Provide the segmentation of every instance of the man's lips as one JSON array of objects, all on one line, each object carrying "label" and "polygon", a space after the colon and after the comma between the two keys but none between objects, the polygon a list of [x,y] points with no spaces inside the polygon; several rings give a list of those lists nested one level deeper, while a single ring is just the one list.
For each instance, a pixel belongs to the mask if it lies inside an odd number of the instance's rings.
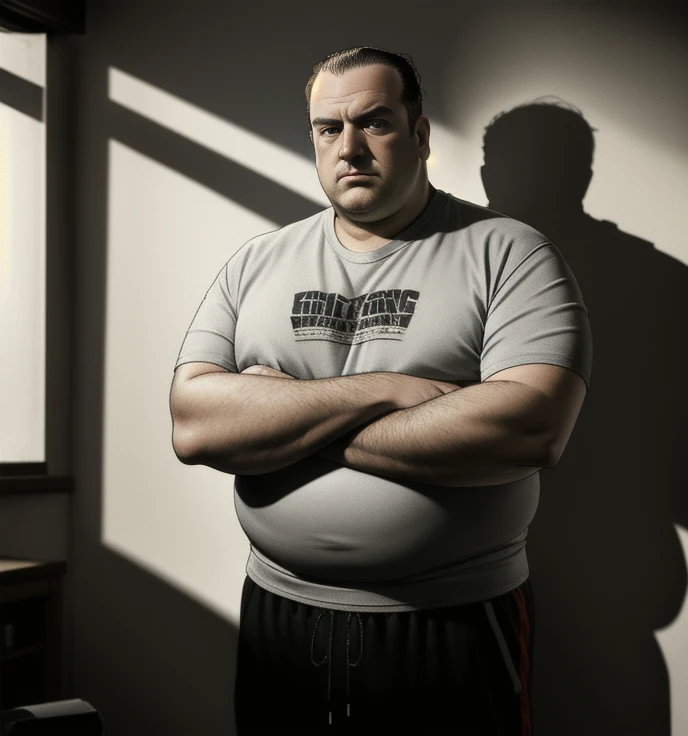
[{"label": "man's lips", "polygon": [[340,179],[352,177],[363,176],[373,176],[373,174],[362,172],[350,172],[352,173],[345,174],[340,177]]}]

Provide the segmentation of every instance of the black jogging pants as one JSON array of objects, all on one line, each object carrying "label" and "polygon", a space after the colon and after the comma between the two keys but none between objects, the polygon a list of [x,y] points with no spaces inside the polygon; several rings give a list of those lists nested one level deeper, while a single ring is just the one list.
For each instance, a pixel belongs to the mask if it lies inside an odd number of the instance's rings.
[{"label": "black jogging pants", "polygon": [[247,576],[243,585],[235,687],[235,717],[238,736],[257,734],[395,734],[485,736],[531,736],[531,669],[534,617],[532,592],[529,580],[503,595],[482,602],[406,612],[353,612],[327,609],[293,601],[262,589]]}]

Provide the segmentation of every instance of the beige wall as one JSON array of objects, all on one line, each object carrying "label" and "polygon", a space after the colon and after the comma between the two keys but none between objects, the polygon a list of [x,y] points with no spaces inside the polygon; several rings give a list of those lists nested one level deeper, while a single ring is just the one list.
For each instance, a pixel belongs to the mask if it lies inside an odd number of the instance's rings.
[{"label": "beige wall", "polygon": [[[319,196],[304,119],[303,89],[312,65],[330,51],[366,42],[411,54],[422,74],[433,152],[430,179],[436,187],[485,205],[480,176],[482,130],[495,113],[543,94],[555,94],[578,106],[598,132],[595,174],[585,205],[588,212],[654,244],[656,251],[672,256],[672,273],[683,274],[688,258],[685,242],[686,146],[678,120],[685,120],[685,34],[671,19],[645,9],[607,12],[551,2],[546,12],[487,2],[474,7],[437,2],[424,7],[395,0],[355,9],[301,2],[243,5],[238,11],[219,1],[190,4],[99,0],[88,5],[88,34],[72,40],[78,62],[77,232],[73,466],[76,481],[68,559],[73,588],[73,692],[101,710],[110,736],[159,733],[233,733],[232,696],[240,592],[248,546],[234,515],[231,476],[177,463],[171,449],[167,397],[175,358],[186,328],[208,285],[231,253],[250,237],[315,213],[327,203]],[[610,488],[603,467],[586,469],[587,486],[575,488],[562,481],[582,451],[573,447],[567,463],[546,474],[541,512],[531,543],[531,565],[538,609],[535,670],[536,726],[541,734],[664,734],[688,731],[688,715],[678,695],[686,690],[685,560],[687,515],[676,492],[684,478],[678,466],[653,486],[650,460],[634,456],[647,495]],[[655,370],[649,357],[636,373],[639,384]],[[606,438],[583,424],[600,447]],[[648,562],[636,575],[637,559]]]}]

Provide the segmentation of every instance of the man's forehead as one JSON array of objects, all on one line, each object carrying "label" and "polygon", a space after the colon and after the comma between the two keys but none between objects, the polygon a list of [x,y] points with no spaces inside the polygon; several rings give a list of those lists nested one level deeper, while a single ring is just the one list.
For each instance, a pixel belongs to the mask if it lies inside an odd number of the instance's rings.
[{"label": "man's forehead", "polygon": [[311,110],[315,113],[315,108],[340,107],[363,109],[379,104],[394,107],[401,103],[401,79],[394,69],[383,65],[375,65],[352,69],[343,74],[337,75],[327,72],[320,72],[315,79],[311,93]]}]

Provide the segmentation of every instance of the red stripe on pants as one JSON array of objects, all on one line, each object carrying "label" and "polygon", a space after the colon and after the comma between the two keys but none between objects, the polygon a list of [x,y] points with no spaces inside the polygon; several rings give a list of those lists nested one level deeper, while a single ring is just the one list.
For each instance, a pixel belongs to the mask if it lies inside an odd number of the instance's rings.
[{"label": "red stripe on pants", "polygon": [[519,672],[522,685],[521,702],[521,732],[522,736],[531,736],[531,720],[530,697],[528,686],[530,667],[529,647],[530,637],[530,627],[524,593],[519,587],[513,591],[515,600],[519,613],[519,623],[520,663]]}]

